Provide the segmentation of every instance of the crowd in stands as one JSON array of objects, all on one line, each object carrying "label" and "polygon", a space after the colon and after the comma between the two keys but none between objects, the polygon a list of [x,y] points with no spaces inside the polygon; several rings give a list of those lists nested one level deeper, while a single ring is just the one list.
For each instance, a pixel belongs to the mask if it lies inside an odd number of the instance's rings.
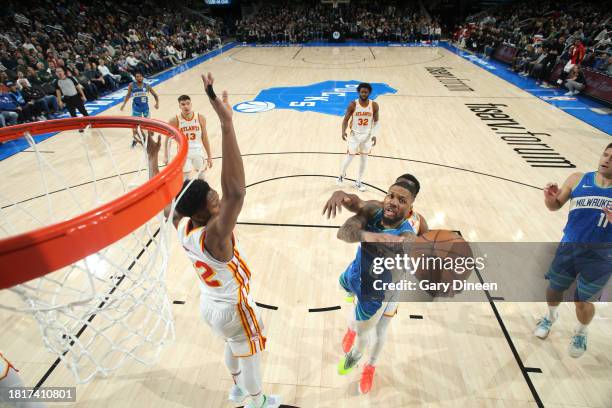
[{"label": "crowd in stands", "polygon": [[62,106],[57,89],[58,69],[62,69],[69,78],[74,78],[82,87],[86,99],[95,100],[103,93],[113,91],[123,84],[133,81],[133,74],[138,71],[150,75],[204,53],[220,44],[221,23],[189,10],[183,10],[179,13],[176,5],[160,6],[152,0],[145,0],[137,3],[119,2],[66,0],[58,2],[50,0],[5,1],[2,7],[0,25],[0,126],[55,117]]},{"label": "crowd in stands", "polygon": [[[478,14],[469,19],[467,24],[458,28],[453,35],[460,46],[482,54],[485,59],[491,56],[496,47],[502,44],[513,46],[519,50],[510,68],[524,76],[533,77],[540,86],[546,88],[562,85],[568,90],[567,95],[575,95],[585,88],[584,68],[612,75],[612,10],[606,7],[606,3],[589,2],[575,3],[555,1],[539,2],[537,8],[532,7],[531,3],[521,2],[498,7]],[[554,84],[549,83],[551,73],[560,60],[565,63],[561,78]]]},{"label": "crowd in stands", "polygon": [[282,2],[265,2],[250,16],[236,22],[236,38],[240,41],[247,42],[270,43],[282,42],[297,43],[332,39],[332,33],[338,31],[344,38],[376,42],[381,41],[401,41],[406,42],[439,40],[441,35],[440,25],[429,17],[423,10],[419,10],[417,3],[399,1],[395,2],[385,2],[383,6],[372,1],[352,0],[348,5],[340,4],[334,9],[331,4],[322,4],[320,0],[312,0],[292,1],[286,0]]}]

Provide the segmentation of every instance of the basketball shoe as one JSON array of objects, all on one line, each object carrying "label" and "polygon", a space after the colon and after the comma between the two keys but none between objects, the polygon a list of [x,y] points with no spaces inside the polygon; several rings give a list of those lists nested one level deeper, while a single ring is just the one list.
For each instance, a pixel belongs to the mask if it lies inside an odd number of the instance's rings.
[{"label": "basketball shoe", "polygon": [[359,385],[359,394],[366,394],[371,390],[375,371],[375,367],[369,364],[366,364],[363,369]]},{"label": "basketball shoe", "polygon": [[234,384],[231,389],[229,394],[228,399],[229,400],[235,403],[241,403],[247,398],[248,394],[248,393],[239,386],[235,384]]},{"label": "basketball shoe", "polygon": [[348,353],[352,349],[356,335],[356,331],[354,331],[349,328],[348,327],[347,331],[344,336],[342,342],[342,349],[344,353]]},{"label": "basketball shoe", "polygon": [[585,352],[587,348],[587,332],[581,332],[575,331],[573,336],[571,339],[570,344],[568,348],[569,355],[574,358],[578,358],[582,356]]},{"label": "basketball shoe", "polygon": [[360,181],[355,181],[354,183],[354,187],[358,189],[361,193],[362,192],[366,191],[366,188],[364,184]]},{"label": "basketball shoe", "polygon": [[254,405],[254,404],[252,400],[246,407],[247,408],[276,408],[280,407],[282,401],[281,400],[280,396],[276,395],[264,395],[264,400],[262,405],[258,406]]},{"label": "basketball shoe", "polygon": [[549,335],[551,327],[555,320],[550,320],[547,315],[538,321],[534,334],[535,336],[541,339],[545,339]]}]

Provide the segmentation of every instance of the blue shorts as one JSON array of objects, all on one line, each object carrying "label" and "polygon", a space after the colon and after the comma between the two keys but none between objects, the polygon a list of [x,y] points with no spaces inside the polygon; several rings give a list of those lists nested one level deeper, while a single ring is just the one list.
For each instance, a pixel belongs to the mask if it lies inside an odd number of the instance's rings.
[{"label": "blue shorts", "polygon": [[377,312],[382,306],[384,302],[380,301],[368,300],[364,301],[360,299],[361,295],[361,291],[359,287],[360,283],[359,284],[360,279],[355,279],[360,275],[352,273],[353,263],[339,276],[339,283],[345,291],[355,294],[357,299],[355,309],[355,317],[357,321],[364,321],[368,320],[377,313]]},{"label": "blue shorts", "polygon": [[139,117],[148,118],[150,114],[148,109],[143,111],[133,110],[132,112],[132,116],[137,117]]},{"label": "blue shorts", "polygon": [[562,242],[557,249],[556,253],[549,270],[545,276],[549,281],[550,288],[559,292],[566,291],[576,280],[576,291],[574,297],[575,301],[588,301],[593,299],[606,285],[612,273],[612,244],[586,244]]}]

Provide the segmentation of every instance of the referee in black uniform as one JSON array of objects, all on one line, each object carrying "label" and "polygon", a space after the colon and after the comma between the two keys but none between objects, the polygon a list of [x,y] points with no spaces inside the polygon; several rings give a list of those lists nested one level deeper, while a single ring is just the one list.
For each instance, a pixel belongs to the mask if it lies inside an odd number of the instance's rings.
[{"label": "referee in black uniform", "polygon": [[72,77],[67,77],[63,68],[59,67],[55,71],[57,78],[54,83],[56,95],[57,97],[60,109],[63,109],[64,105],[66,106],[71,116],[75,118],[77,109],[84,116],[89,116],[84,103],[86,99],[82,86],[78,83],[76,79]]}]

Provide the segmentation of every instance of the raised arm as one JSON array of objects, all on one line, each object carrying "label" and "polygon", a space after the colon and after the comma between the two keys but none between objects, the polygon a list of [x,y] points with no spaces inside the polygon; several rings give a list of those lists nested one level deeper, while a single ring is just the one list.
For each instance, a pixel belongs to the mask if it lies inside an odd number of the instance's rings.
[{"label": "raised arm", "polygon": [[405,238],[388,234],[368,232],[365,229],[368,220],[373,217],[376,212],[381,207],[376,203],[366,203],[357,214],[351,217],[342,225],[337,234],[337,238],[343,241],[350,243],[361,242],[365,241],[370,242],[403,242]]},{"label": "raised arm", "polygon": [[342,139],[346,141],[346,132],[348,125],[349,121],[355,110],[356,105],[354,100],[352,101],[347,108],[342,124]]},{"label": "raised arm", "polygon": [[572,174],[566,179],[561,188],[560,189],[556,183],[548,183],[544,189],[544,202],[547,208],[552,211],[559,210],[569,200],[572,190],[577,184],[584,174],[578,172]]},{"label": "raised arm", "polygon": [[376,200],[364,201],[354,194],[347,193],[341,190],[336,190],[328,200],[325,205],[322,213],[325,214],[327,218],[334,218],[337,214],[341,212],[342,206],[351,212],[356,213],[367,204],[377,205],[379,209],[382,205],[382,203]]},{"label": "raised arm", "polygon": [[[168,137],[164,137],[164,148],[163,150],[164,164],[167,164],[169,160],[169,148],[170,138]],[[176,116],[174,116],[168,120],[168,123],[172,126],[176,128],[178,128],[178,120]]]},{"label": "raised arm", "polygon": [[202,75],[205,89],[211,103],[221,122],[222,146],[221,182],[222,197],[220,203],[218,216],[214,217],[208,224],[205,245],[212,255],[221,261],[231,259],[232,253],[231,237],[244,201],[246,192],[244,167],[236,137],[232,119],[232,109],[228,102],[227,91],[223,92],[222,100],[216,96],[212,87],[214,80],[209,72],[207,76]]},{"label": "raised arm", "polygon": [[[149,174],[149,179],[155,177],[159,172],[158,158],[161,145],[161,140],[162,136],[160,135],[156,139],[151,133],[147,136],[144,135],[144,131],[141,130],[142,134],[139,135],[142,141],[146,140],[146,148],[148,160]],[[175,228],[177,227],[179,222],[182,217],[175,210],[172,221]],[[166,218],[170,215],[171,209],[171,203],[164,208],[164,214]]]}]

